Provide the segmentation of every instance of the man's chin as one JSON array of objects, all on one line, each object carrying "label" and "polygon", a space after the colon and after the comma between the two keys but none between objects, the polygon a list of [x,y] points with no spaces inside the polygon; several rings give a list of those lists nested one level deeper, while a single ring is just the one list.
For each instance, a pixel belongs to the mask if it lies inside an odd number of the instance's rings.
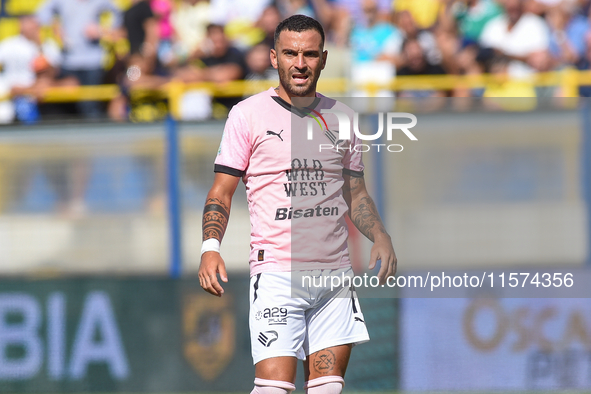
[{"label": "man's chin", "polygon": [[290,85],[289,90],[292,95],[302,97],[306,96],[312,93],[313,91],[313,87],[308,84],[304,84],[306,85]]}]

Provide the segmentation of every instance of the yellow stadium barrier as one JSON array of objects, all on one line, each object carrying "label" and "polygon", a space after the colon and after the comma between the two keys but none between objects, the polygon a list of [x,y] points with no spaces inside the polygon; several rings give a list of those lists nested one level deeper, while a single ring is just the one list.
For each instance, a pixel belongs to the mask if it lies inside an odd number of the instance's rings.
[{"label": "yellow stadium barrier", "polygon": [[[396,92],[407,90],[445,90],[485,88],[492,85],[510,81],[506,76],[485,74],[473,76],[445,75],[403,76],[394,78],[387,84],[367,84],[360,86],[353,86],[350,81],[344,78],[326,79],[320,79],[318,87],[320,91],[328,92],[345,95],[353,88],[362,90],[373,96],[379,91],[384,89]],[[140,97],[144,95],[150,95],[168,99],[170,111],[177,118],[179,114],[179,102],[185,91],[192,90],[201,90],[207,92],[214,97],[239,97],[258,92],[278,83],[274,80],[264,80],[260,81],[235,81],[219,84],[209,82],[185,84],[177,81],[172,81],[157,90],[148,90],[141,88],[131,88],[131,97]],[[41,102],[51,103],[85,101],[109,101],[121,94],[118,85],[100,85],[98,86],[61,87],[49,88],[40,99]],[[535,74],[528,82],[533,86],[545,87],[552,86],[560,87],[564,97],[578,97],[578,86],[591,85],[591,71],[580,71],[573,69],[563,69],[565,70]],[[4,100],[10,97],[5,96],[0,98]]]}]

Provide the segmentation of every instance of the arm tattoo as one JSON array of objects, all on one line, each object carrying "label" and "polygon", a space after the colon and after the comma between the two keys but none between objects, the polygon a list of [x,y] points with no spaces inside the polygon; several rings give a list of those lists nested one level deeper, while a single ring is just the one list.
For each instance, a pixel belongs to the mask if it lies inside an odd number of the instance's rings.
[{"label": "arm tattoo", "polygon": [[375,241],[374,232],[378,231],[387,235],[387,233],[382,223],[376,207],[371,197],[367,196],[361,198],[358,204],[350,215],[351,219],[360,232],[373,242]]},{"label": "arm tattoo", "polygon": [[203,219],[202,223],[203,233],[203,241],[211,238],[215,238],[221,241],[226,230],[229,217],[229,207],[219,199],[215,198],[209,198],[206,202],[203,212]]},{"label": "arm tattoo", "polygon": [[343,191],[345,194],[349,194],[355,192],[359,187],[359,186],[362,182],[363,178],[349,176],[348,178],[348,182],[345,182],[343,186]]}]

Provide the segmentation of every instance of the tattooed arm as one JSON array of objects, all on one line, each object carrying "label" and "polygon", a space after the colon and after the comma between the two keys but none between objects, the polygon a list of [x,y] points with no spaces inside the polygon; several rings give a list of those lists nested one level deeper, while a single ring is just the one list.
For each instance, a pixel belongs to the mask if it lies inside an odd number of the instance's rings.
[{"label": "tattooed arm", "polygon": [[349,207],[349,215],[353,223],[361,233],[374,243],[370,256],[369,269],[373,269],[376,266],[377,260],[381,260],[381,266],[378,276],[380,280],[380,284],[384,284],[387,278],[396,274],[397,261],[390,237],[385,229],[373,200],[369,195],[366,189],[364,178],[344,175],[343,195]]},{"label": "tattooed arm", "polygon": [[[232,198],[240,178],[231,175],[220,173],[216,173],[213,185],[208,194],[203,212],[203,241],[210,239],[216,239],[221,243],[227,227],[229,217]],[[227,282],[227,275],[224,262],[219,253],[215,251],[209,251],[202,254],[201,258],[201,262],[198,274],[201,287],[206,291],[217,296],[221,296],[224,291],[217,279],[217,273],[223,282]]]}]

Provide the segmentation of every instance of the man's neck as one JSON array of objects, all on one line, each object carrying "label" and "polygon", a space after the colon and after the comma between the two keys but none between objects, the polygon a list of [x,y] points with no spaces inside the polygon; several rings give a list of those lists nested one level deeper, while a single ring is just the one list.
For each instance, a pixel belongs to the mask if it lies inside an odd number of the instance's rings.
[{"label": "man's neck", "polygon": [[[293,105],[292,101],[292,97],[296,97],[297,99],[298,106],[305,107],[313,103],[316,97],[316,93],[317,92],[313,91],[312,95],[306,96],[290,96],[287,91],[283,88],[280,83],[279,87],[274,89],[278,96],[288,103],[288,104]],[[300,105],[303,103],[304,105]]]}]

